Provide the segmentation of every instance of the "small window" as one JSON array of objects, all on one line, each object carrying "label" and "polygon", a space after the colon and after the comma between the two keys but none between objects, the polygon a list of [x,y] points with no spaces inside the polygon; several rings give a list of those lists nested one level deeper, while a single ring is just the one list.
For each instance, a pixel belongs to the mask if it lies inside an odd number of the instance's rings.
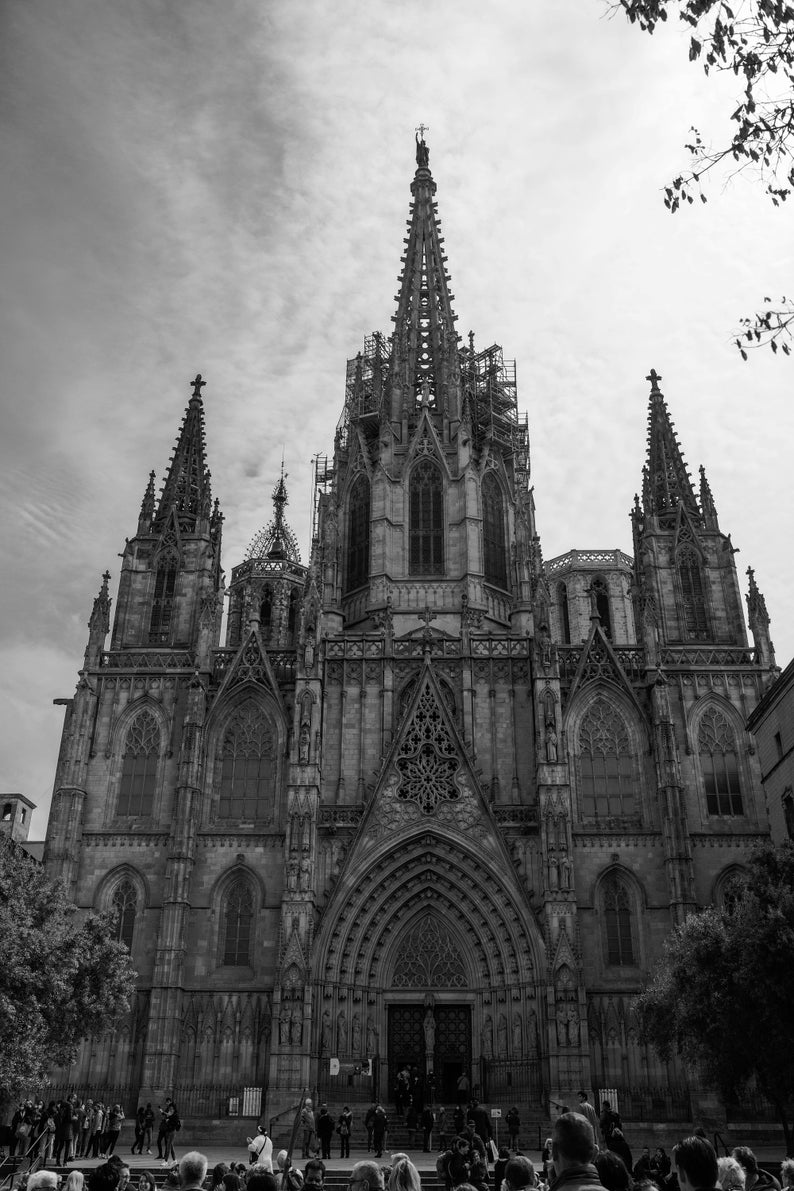
[{"label": "small window", "polygon": [[783,754],[783,749],[781,735],[780,731],[774,734],[774,739],[776,748],[777,758],[782,760]]},{"label": "small window", "polygon": [[117,886],[112,899],[112,912],[114,916],[115,929],[114,937],[126,946],[131,953],[137,905],[137,895],[133,884],[128,880],[124,880]]},{"label": "small window", "polygon": [[442,574],[444,567],[443,501],[442,479],[439,469],[426,458],[416,465],[411,473],[409,500],[409,573],[423,575]]},{"label": "small window", "polygon": [[239,879],[230,891],[226,899],[223,921],[224,927],[224,938],[221,963],[225,966],[250,966],[253,919],[253,896],[248,882]]},{"label": "small window", "polygon": [[20,823],[25,824],[27,817],[27,809],[23,807],[20,812]]},{"label": "small window", "polygon": [[632,930],[632,915],[631,896],[624,882],[617,875],[611,875],[604,886],[603,907],[605,922],[607,963],[611,966],[630,966],[635,964]]},{"label": "small window", "polygon": [[794,840],[794,796],[790,787],[786,787],[783,794],[782,799],[784,818],[788,838]]},{"label": "small window", "polygon": [[560,583],[557,588],[557,595],[560,623],[560,627],[561,639],[563,644],[570,644],[571,638],[567,587],[565,583]]},{"label": "small window", "polygon": [[150,711],[144,710],[134,720],[127,733],[122,763],[122,772],[116,812],[118,816],[151,816],[153,808],[160,743],[160,730],[158,722]]},{"label": "small window", "polygon": [[264,636],[268,636],[271,627],[273,611],[273,595],[271,586],[267,585],[263,588],[260,609],[260,629]]},{"label": "small window", "polygon": [[287,624],[288,644],[291,645],[295,643],[301,595],[300,590],[296,587],[291,590],[289,599]]},{"label": "small window", "polygon": [[3,808],[2,821],[7,822],[11,822],[13,818],[13,803],[6,803]]},{"label": "small window", "polygon": [[609,593],[606,581],[597,576],[592,582],[592,589],[594,597],[596,610],[600,619],[602,629],[607,637],[612,638],[611,611]]},{"label": "small window", "polygon": [[726,718],[716,707],[709,707],[701,718],[698,736],[698,748],[706,799],[707,813],[712,816],[742,816],[743,808],[735,735]]}]

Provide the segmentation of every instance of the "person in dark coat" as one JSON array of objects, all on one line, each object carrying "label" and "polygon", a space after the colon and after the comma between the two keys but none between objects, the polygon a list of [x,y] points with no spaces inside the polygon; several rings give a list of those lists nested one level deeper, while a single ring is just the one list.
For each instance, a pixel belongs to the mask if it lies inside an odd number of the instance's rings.
[{"label": "person in dark coat", "polygon": [[334,1121],[326,1105],[322,1104],[316,1119],[316,1131],[321,1147],[321,1159],[330,1159],[331,1155],[331,1142],[334,1130]]},{"label": "person in dark coat", "polygon": [[385,1111],[381,1105],[376,1104],[373,1121],[373,1141],[376,1157],[382,1157],[388,1126],[388,1120]]},{"label": "person in dark coat", "polygon": [[487,1157],[487,1144],[492,1135],[489,1115],[485,1109],[474,1099],[469,1110],[467,1119],[472,1125],[476,1134],[479,1136],[485,1147],[485,1152]]},{"label": "person in dark coat", "polygon": [[425,1106],[422,1111],[420,1119],[423,1133],[423,1152],[429,1153],[431,1149],[431,1141],[435,1120],[434,1115],[429,1106]]},{"label": "person in dark coat", "polygon": [[353,1113],[346,1104],[338,1119],[337,1129],[340,1139],[340,1158],[350,1158],[350,1138],[352,1130]]},{"label": "person in dark coat", "polygon": [[630,1149],[623,1133],[622,1128],[616,1127],[613,1129],[607,1144],[607,1148],[619,1156],[630,1173],[632,1169],[632,1157]]},{"label": "person in dark coat", "polygon": [[549,1191],[604,1191],[594,1161],[596,1146],[592,1128],[585,1118],[575,1113],[566,1113],[560,1115],[554,1123],[552,1135],[552,1163],[554,1174]]}]

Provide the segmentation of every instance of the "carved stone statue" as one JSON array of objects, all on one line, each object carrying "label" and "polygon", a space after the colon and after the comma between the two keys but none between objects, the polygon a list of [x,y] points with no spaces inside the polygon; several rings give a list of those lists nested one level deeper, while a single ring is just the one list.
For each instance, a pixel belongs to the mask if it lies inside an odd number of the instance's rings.
[{"label": "carved stone statue", "polygon": [[502,1012],[497,1019],[497,1054],[499,1058],[507,1058],[507,1040],[508,1030],[506,1017]]},{"label": "carved stone statue", "polygon": [[523,1048],[522,1025],[520,1013],[516,1011],[512,1017],[512,1048],[514,1057],[521,1057],[523,1053]]},{"label": "carved stone statue", "polygon": [[296,891],[298,886],[299,864],[298,859],[294,857],[290,859],[288,866],[287,883],[289,891]]},{"label": "carved stone statue", "polygon": [[483,1057],[488,1060],[493,1059],[493,1046],[492,1042],[493,1034],[493,1024],[491,1016],[487,1015],[483,1024],[481,1035],[481,1046]]},{"label": "carved stone statue", "polygon": [[566,1047],[568,1044],[568,1009],[566,1003],[563,999],[558,999],[556,1003],[555,1015],[556,1019],[556,1027],[557,1043],[559,1047]]},{"label": "carved stone statue", "polygon": [[331,1017],[329,1009],[325,1009],[322,1016],[321,1027],[321,1055],[325,1056],[331,1054],[332,1030]]},{"label": "carved stone statue", "polygon": [[567,1009],[567,1042],[570,1047],[578,1047],[580,1039],[580,1019],[578,1005],[574,1002],[569,1002]]},{"label": "carved stone statue", "polygon": [[290,1041],[290,1016],[287,1010],[283,1008],[279,1023],[279,1041],[280,1045],[288,1045]]},{"label": "carved stone statue", "polygon": [[342,1055],[347,1054],[347,1039],[348,1035],[346,1014],[341,1009],[337,1018],[337,1054]]},{"label": "carved stone statue", "polygon": [[300,886],[302,890],[306,890],[310,887],[311,867],[311,863],[308,856],[304,855],[300,862]]},{"label": "carved stone statue", "polygon": [[373,1018],[368,1016],[366,1028],[366,1050],[367,1056],[374,1056],[377,1051],[377,1036]]},{"label": "carved stone statue", "polygon": [[303,1019],[302,1010],[300,1006],[296,1006],[292,1012],[290,1031],[290,1041],[292,1045],[301,1045],[302,1041]]},{"label": "carved stone statue", "polygon": [[546,727],[545,736],[546,759],[548,763],[557,763],[558,757],[558,749],[557,745],[558,739],[553,723],[547,723]]},{"label": "carved stone statue", "polygon": [[424,1018],[423,1025],[425,1044],[425,1051],[427,1055],[432,1055],[435,1047],[435,1033],[436,1029],[434,1016],[432,1008],[428,1007]]},{"label": "carved stone statue", "polygon": [[299,740],[299,763],[304,764],[309,763],[310,743],[310,726],[305,720],[300,729]]},{"label": "carved stone statue", "polygon": [[351,1033],[351,1041],[352,1053],[358,1057],[361,1053],[362,1032],[361,1027],[361,1018],[359,1014],[355,1013],[352,1020]]},{"label": "carved stone statue", "polygon": [[416,133],[416,159],[417,165],[421,168],[429,168],[429,151],[428,147],[424,141],[424,139],[420,140],[419,135]]}]

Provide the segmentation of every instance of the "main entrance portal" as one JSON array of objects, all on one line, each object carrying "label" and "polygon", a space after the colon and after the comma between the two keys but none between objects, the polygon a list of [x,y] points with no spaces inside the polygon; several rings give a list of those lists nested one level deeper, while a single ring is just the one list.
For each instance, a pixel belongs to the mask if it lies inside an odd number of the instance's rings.
[{"label": "main entrance portal", "polygon": [[417,1088],[420,1099],[429,1098],[431,1091],[425,1078],[426,1072],[432,1072],[434,1077],[433,1099],[438,1103],[455,1102],[457,1079],[464,1072],[471,1077],[471,1006],[459,1004],[436,1004],[433,1010],[434,1032],[429,1040],[432,1044],[432,1053],[428,1055],[425,1022],[427,1010],[424,1004],[392,1004],[388,1009],[388,1100],[394,1100],[397,1073],[404,1067],[414,1069],[419,1078]]}]

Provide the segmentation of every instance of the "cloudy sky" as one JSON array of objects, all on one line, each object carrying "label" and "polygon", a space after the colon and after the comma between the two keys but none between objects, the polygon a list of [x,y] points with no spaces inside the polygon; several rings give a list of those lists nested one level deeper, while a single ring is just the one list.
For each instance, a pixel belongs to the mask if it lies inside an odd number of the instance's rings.
[{"label": "cloudy sky", "polygon": [[120,549],[133,534],[149,469],[162,478],[196,371],[203,372],[210,468],[226,519],[224,561],[227,575],[271,513],[270,495],[284,451],[290,493],[289,518],[307,558],[312,454],[330,451],[344,392],[345,362],[374,328],[389,331],[414,162],[413,128],[425,122],[461,333],[474,329],[480,347],[498,341],[517,362],[520,406],[528,412],[538,524],[547,559],[572,547],[631,548],[628,514],[644,460],[648,369],[657,368],[693,475],[703,462],[741,573],[752,564],[767,599],[780,663],[794,654],[789,598],[794,572],[790,486],[794,363],[759,352],[744,365],[731,345],[731,330],[764,296],[788,293],[792,274],[791,210],[773,210],[753,180],[713,181],[707,203],[669,217],[660,189],[685,163],[684,143],[693,124],[717,144],[735,94],[729,79],[707,79],[687,61],[685,35],[671,26],[650,39],[609,14],[605,0],[334,0],[5,0],[0,9],[0,337],[2,341],[0,789],[21,791],[40,805],[32,835],[44,836],[63,713],[51,700],[72,694],[85,645],[87,618],[105,568],[117,582]]}]

